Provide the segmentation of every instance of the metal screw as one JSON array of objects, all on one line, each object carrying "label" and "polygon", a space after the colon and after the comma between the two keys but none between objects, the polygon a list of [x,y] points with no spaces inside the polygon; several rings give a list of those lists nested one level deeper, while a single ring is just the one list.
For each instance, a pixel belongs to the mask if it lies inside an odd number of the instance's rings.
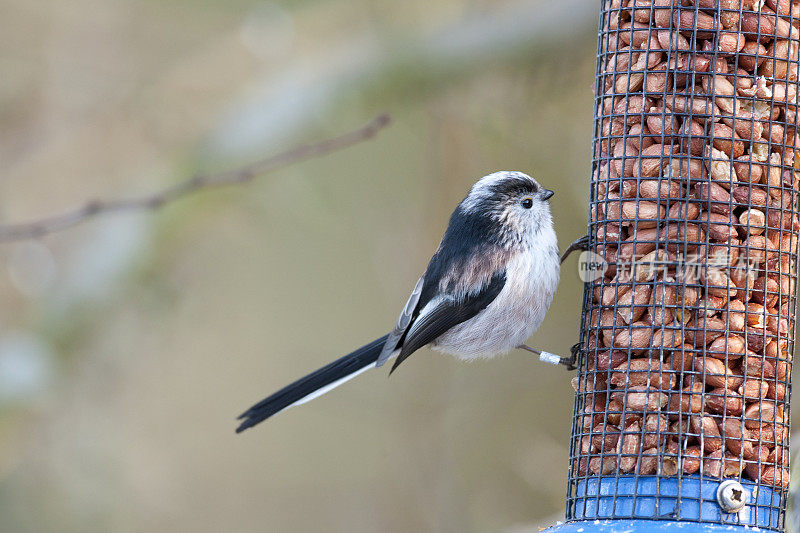
[{"label": "metal screw", "polygon": [[749,492],[737,481],[733,480],[727,480],[719,485],[716,496],[718,503],[723,510],[728,513],[735,513],[742,509],[748,501],[750,496]]}]

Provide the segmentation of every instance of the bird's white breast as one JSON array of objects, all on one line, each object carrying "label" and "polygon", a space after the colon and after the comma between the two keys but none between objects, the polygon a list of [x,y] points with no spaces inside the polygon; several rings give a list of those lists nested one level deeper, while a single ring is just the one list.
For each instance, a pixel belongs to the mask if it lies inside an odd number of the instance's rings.
[{"label": "bird's white breast", "polygon": [[524,343],[540,326],[550,305],[559,280],[559,259],[554,233],[552,239],[544,238],[539,243],[519,251],[509,260],[506,270],[506,282],[496,299],[474,317],[454,327],[434,341],[431,346],[435,349],[467,359],[492,356],[506,352]]}]

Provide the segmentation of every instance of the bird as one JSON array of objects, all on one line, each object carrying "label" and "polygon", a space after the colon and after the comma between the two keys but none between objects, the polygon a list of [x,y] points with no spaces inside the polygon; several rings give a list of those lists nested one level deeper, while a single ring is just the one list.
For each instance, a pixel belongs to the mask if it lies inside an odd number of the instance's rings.
[{"label": "bird", "polygon": [[318,397],[370,369],[380,367],[394,358],[389,375],[413,353],[427,345],[433,349],[466,360],[492,357],[520,348],[539,353],[523,343],[539,328],[552,301],[559,281],[561,262],[549,202],[555,191],[542,187],[533,177],[518,171],[498,171],[479,179],[451,215],[448,226],[426,269],[416,284],[393,329],[388,333],[285,387],[259,402],[240,415],[239,433],[290,407],[300,405]]}]

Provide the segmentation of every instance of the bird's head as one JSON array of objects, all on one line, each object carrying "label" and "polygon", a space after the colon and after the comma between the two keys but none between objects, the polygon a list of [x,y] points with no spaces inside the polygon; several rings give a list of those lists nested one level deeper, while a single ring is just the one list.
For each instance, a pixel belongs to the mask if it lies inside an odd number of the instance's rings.
[{"label": "bird's head", "polygon": [[528,243],[536,239],[542,231],[552,232],[552,220],[548,200],[553,196],[554,192],[541,186],[536,180],[526,174],[516,171],[499,171],[481,178],[472,188],[460,206],[465,214],[488,217],[497,223],[498,237],[504,241],[517,244]]}]

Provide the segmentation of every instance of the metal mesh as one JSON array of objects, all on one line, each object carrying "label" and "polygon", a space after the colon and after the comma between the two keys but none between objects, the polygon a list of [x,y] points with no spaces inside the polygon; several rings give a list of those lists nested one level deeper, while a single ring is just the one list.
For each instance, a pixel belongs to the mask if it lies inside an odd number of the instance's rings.
[{"label": "metal mesh", "polygon": [[[800,137],[797,132],[798,52],[800,45],[800,1],[779,0],[603,0],[601,13],[597,62],[594,147],[589,220],[590,248],[604,264],[598,278],[586,284],[580,342],[582,357],[573,383],[576,393],[571,445],[567,519],[576,518],[576,506],[587,507],[587,489],[599,476],[635,482],[645,476],[671,481],[735,479],[771,489],[779,497],[753,504],[754,511],[768,517],[769,528],[782,529],[788,479],[790,369],[793,352],[798,224],[797,201]],[[706,520],[683,512],[688,503],[678,490],[665,515],[654,511],[652,518]],[[614,499],[611,508],[613,517],[640,517]]]}]

